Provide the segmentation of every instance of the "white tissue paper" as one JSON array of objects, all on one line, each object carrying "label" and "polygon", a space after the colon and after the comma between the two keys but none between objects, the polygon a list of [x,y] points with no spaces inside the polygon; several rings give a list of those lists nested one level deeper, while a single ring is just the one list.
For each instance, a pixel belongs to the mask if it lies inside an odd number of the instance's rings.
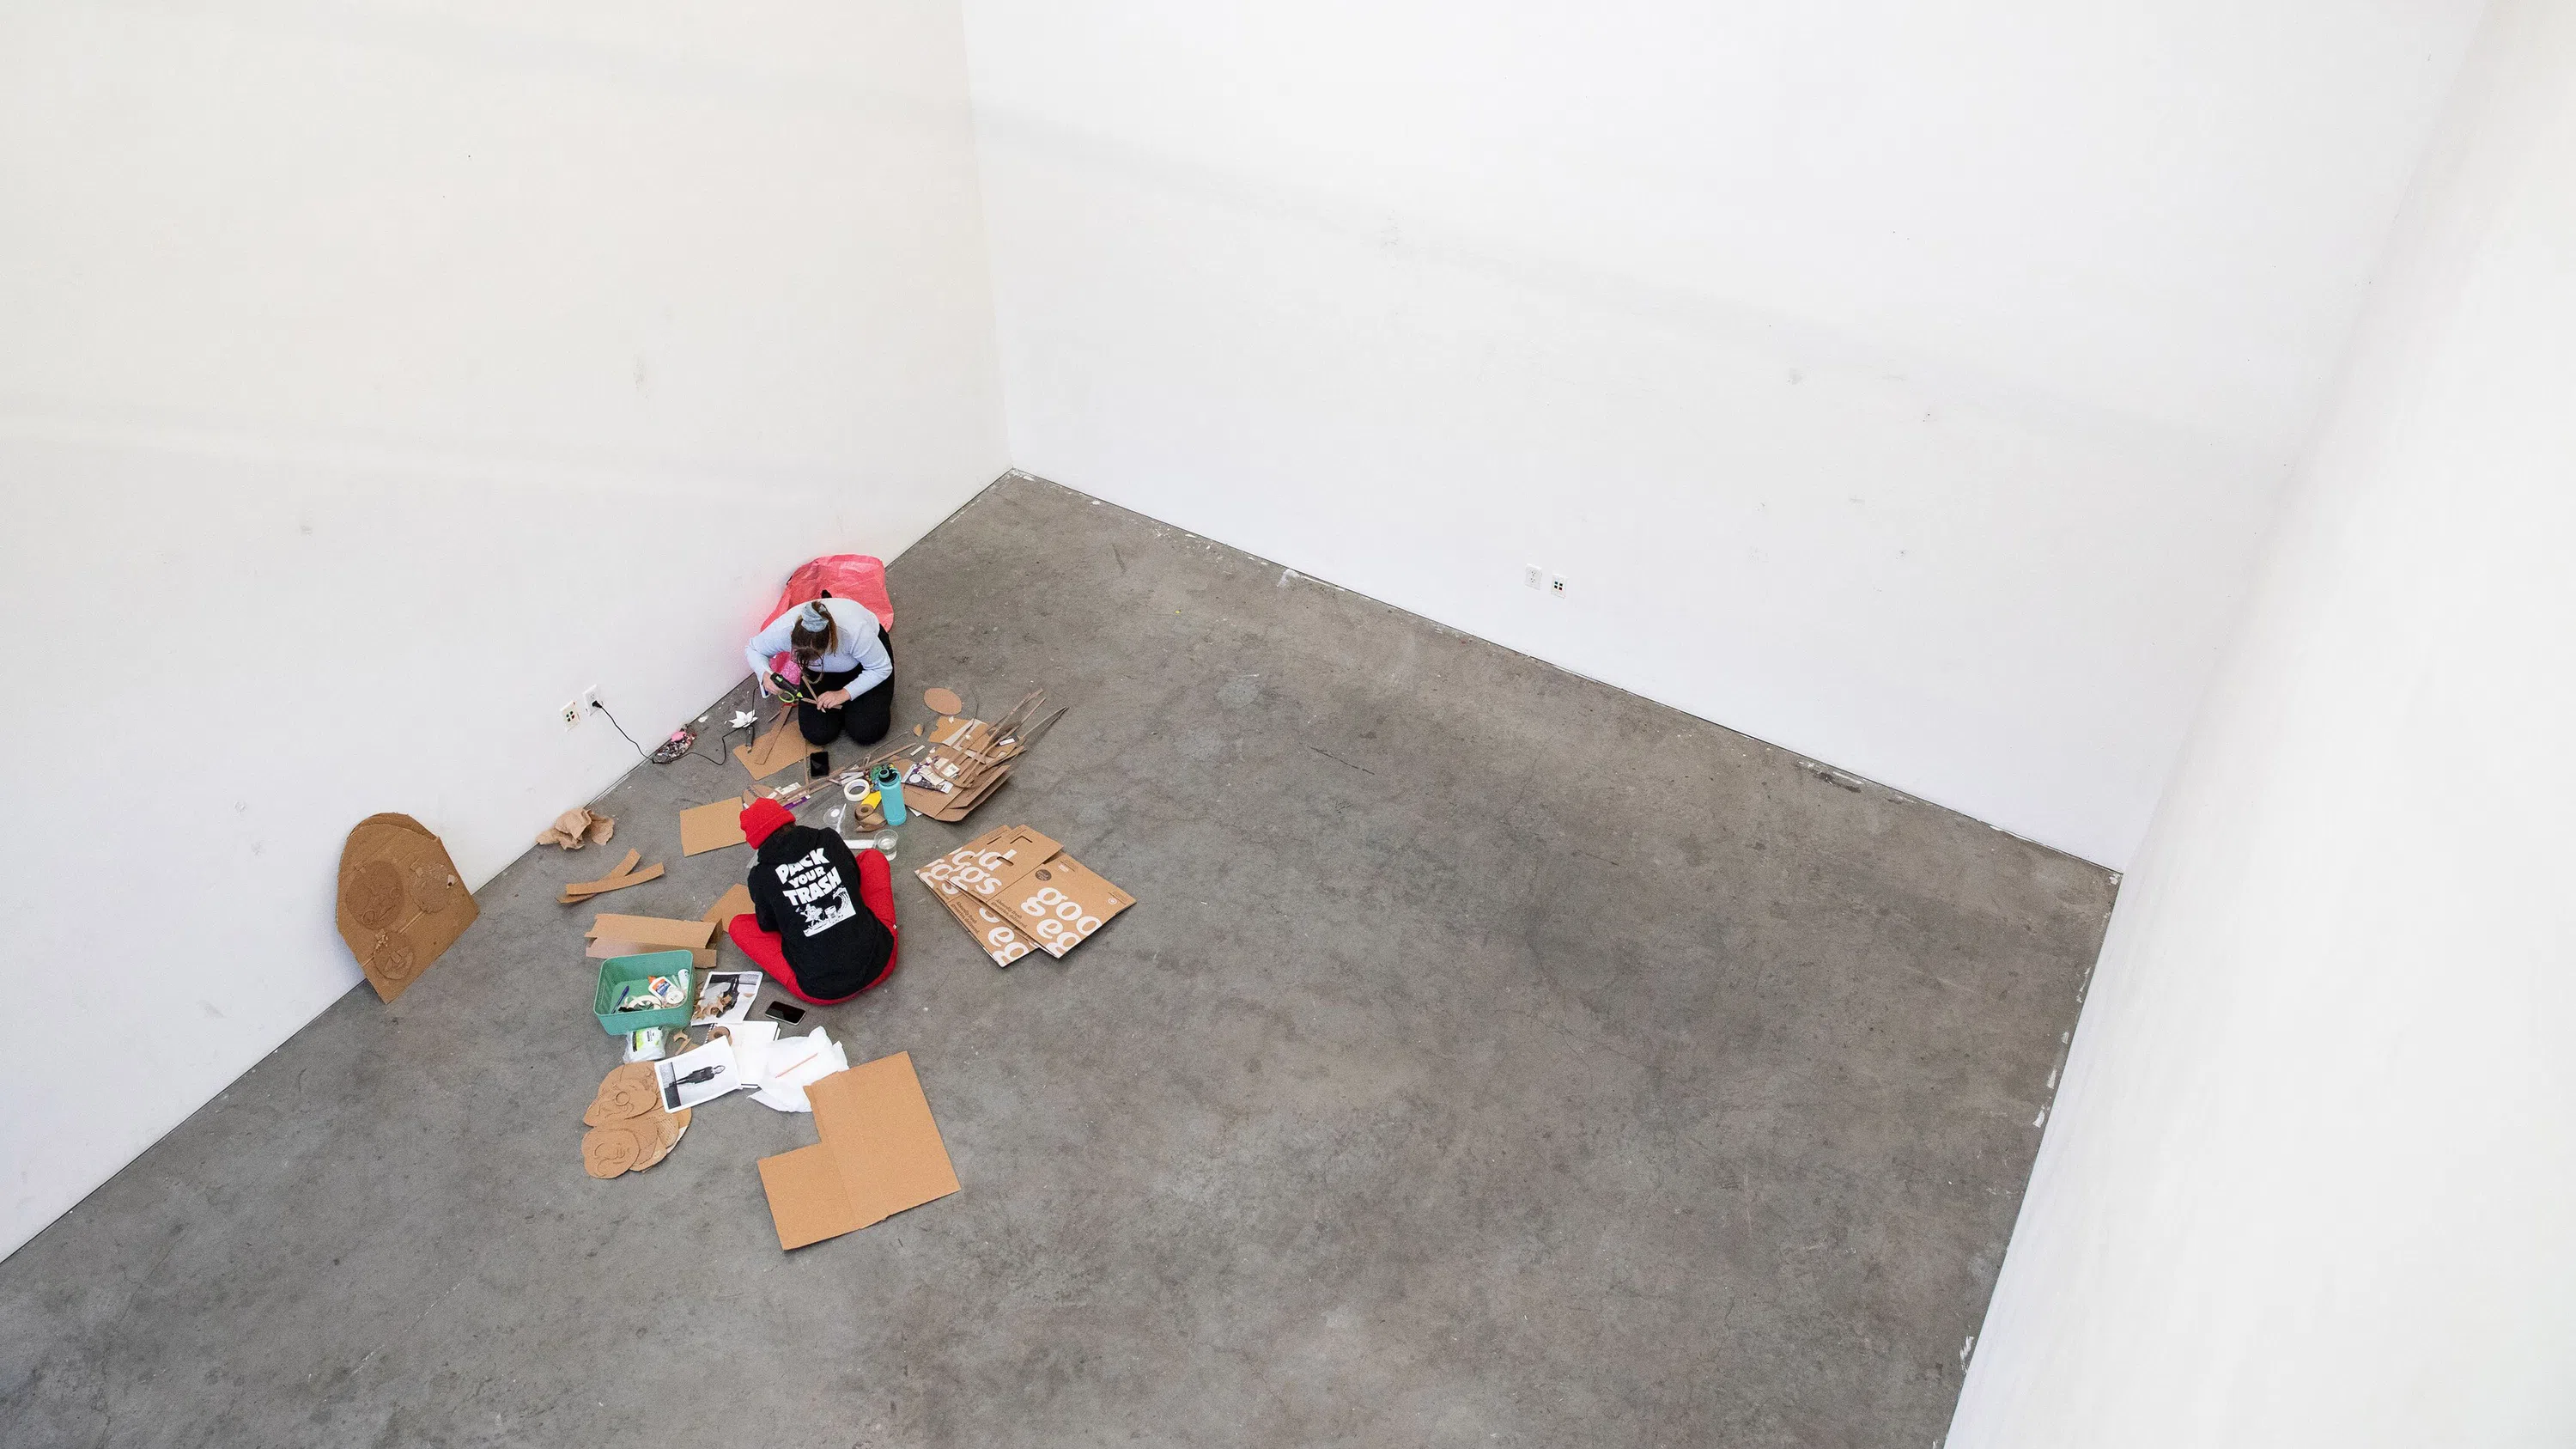
[{"label": "white tissue paper", "polygon": [[777,1022],[743,1022],[728,1024],[739,1076],[753,1087],[754,1100],[777,1111],[802,1113],[812,1110],[803,1088],[849,1067],[844,1047],[832,1041],[820,1025],[801,1037],[780,1037]]}]

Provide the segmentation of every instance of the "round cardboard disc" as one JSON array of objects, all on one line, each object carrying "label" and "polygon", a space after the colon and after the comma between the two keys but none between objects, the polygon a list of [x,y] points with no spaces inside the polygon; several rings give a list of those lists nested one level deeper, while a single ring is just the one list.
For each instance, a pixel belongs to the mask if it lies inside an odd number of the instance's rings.
[{"label": "round cardboard disc", "polygon": [[923,702],[934,711],[944,716],[954,716],[960,714],[963,708],[962,700],[955,692],[942,687],[935,687],[924,692]]},{"label": "round cardboard disc", "polygon": [[658,1107],[659,1094],[651,1063],[640,1062],[622,1065],[608,1073],[584,1117],[584,1122],[593,1127],[602,1127],[639,1116]]},{"label": "round cardboard disc", "polygon": [[630,1127],[623,1124],[593,1128],[584,1135],[582,1153],[586,1171],[595,1178],[610,1179],[628,1170],[644,1155],[645,1144]]},{"label": "round cardboard disc", "polygon": [[652,1139],[645,1143],[642,1154],[629,1170],[640,1171],[650,1168],[667,1156],[686,1131],[692,1109],[682,1108],[675,1112],[651,1113],[628,1124],[628,1130],[635,1132],[640,1136],[649,1131]]},{"label": "round cardboard disc", "polygon": [[401,872],[391,861],[374,860],[358,868],[351,876],[346,893],[351,913],[362,926],[380,930],[393,924],[403,908],[403,886]]}]

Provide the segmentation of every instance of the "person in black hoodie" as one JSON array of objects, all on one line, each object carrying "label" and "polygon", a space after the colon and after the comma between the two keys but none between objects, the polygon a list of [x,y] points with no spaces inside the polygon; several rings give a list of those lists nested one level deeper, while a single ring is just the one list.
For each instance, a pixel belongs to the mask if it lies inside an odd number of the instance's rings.
[{"label": "person in black hoodie", "polygon": [[889,866],[883,854],[871,849],[856,858],[839,835],[796,824],[793,814],[773,800],[759,799],[740,813],[740,825],[757,854],[747,882],[755,912],[731,918],[726,928],[733,941],[789,993],[813,1005],[835,1004],[883,982],[894,970],[898,942]]}]

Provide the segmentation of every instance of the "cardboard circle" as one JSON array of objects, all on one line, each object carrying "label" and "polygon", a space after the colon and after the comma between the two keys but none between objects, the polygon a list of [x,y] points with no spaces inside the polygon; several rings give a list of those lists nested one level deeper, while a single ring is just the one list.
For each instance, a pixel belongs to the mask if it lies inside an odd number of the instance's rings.
[{"label": "cardboard circle", "polygon": [[346,897],[352,915],[362,926],[379,930],[394,923],[403,908],[404,894],[400,872],[391,861],[379,859],[369,862],[354,872],[349,881]]},{"label": "cardboard circle", "polygon": [[582,1143],[582,1152],[585,1169],[594,1178],[609,1179],[629,1170],[643,1155],[645,1145],[630,1128],[621,1124],[594,1128],[586,1133]]},{"label": "cardboard circle", "polygon": [[623,1065],[611,1071],[603,1081],[584,1119],[591,1126],[600,1127],[637,1117],[656,1109],[659,1104],[659,1092],[651,1063],[639,1062]]},{"label": "cardboard circle", "polygon": [[642,1136],[649,1130],[652,1139],[645,1143],[643,1153],[629,1170],[642,1171],[657,1164],[670,1153],[687,1129],[692,1109],[682,1108],[675,1112],[664,1112],[649,1114],[628,1125],[628,1130]]},{"label": "cardboard circle", "polygon": [[436,865],[422,863],[414,865],[410,881],[410,898],[415,907],[424,913],[436,913],[452,903],[456,881]]},{"label": "cardboard circle", "polygon": [[943,687],[935,687],[925,691],[923,698],[924,703],[935,712],[944,716],[955,716],[963,711],[963,702],[957,694]]},{"label": "cardboard circle", "polygon": [[399,932],[380,932],[372,945],[365,964],[389,981],[398,983],[409,980],[418,970],[417,952],[408,937]]}]

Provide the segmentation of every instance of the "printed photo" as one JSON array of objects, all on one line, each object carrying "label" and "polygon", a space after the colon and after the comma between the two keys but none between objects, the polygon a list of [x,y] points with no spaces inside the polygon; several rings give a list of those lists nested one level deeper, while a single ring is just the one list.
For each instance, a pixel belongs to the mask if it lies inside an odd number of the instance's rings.
[{"label": "printed photo", "polygon": [[745,1021],[763,980],[762,974],[757,972],[719,972],[708,974],[701,987],[690,1022],[694,1025]]}]

